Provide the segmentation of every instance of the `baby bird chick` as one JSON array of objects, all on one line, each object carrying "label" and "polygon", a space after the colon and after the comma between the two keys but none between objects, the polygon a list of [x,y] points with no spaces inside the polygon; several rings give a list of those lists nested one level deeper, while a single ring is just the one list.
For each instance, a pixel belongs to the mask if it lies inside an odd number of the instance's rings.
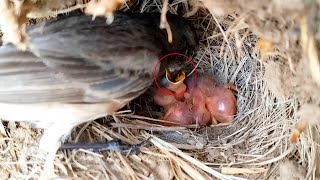
[{"label": "baby bird chick", "polygon": [[156,103],[164,108],[165,116],[162,118],[168,122],[166,122],[162,124],[168,126],[181,125],[186,125],[193,124],[194,122],[194,118],[193,113],[191,109],[187,104],[187,102],[183,99],[183,95],[186,90],[187,86],[181,81],[177,83],[173,83],[169,81],[165,76],[161,80],[161,84],[167,88],[163,88],[169,93],[164,93],[162,90],[158,89],[155,92],[153,96],[154,100]]},{"label": "baby bird chick", "polygon": [[159,89],[157,89],[154,94],[153,96],[154,100],[156,103],[164,108],[165,115],[164,115],[163,119],[168,121],[162,124],[168,126],[181,125],[186,125],[193,124],[194,122],[194,118],[192,110],[190,109],[185,101],[178,101],[179,98],[172,94],[173,95],[166,94]]},{"label": "baby bird chick", "polygon": [[[186,89],[191,86],[191,81],[187,79],[186,82],[182,81],[177,83],[167,83],[166,88],[172,92],[172,95],[166,94],[162,92],[158,89],[154,95],[154,99],[156,103],[164,107],[165,114],[163,119],[173,123],[165,123],[165,125],[183,124],[184,125],[197,124],[201,125],[216,124],[219,122],[224,123],[232,121],[236,112],[237,102],[235,97],[232,91],[228,87],[224,86],[220,86],[216,83],[212,77],[206,76],[200,76],[197,80],[196,86],[188,92],[186,92]],[[181,93],[185,92],[183,97],[181,97]]]},{"label": "baby bird chick", "polygon": [[194,124],[195,122],[195,120],[193,112],[187,105],[186,102],[184,102],[176,101],[176,102],[170,105],[167,110],[164,116],[164,120],[168,121],[167,123],[163,123],[163,125],[169,126],[180,125],[187,125]]},{"label": "baby bird chick", "polygon": [[201,76],[203,77],[199,77],[198,82],[197,88],[199,88],[203,90],[206,96],[205,105],[211,116],[212,124],[216,124],[219,122],[224,123],[232,121],[236,112],[237,102],[235,97],[233,93],[230,89],[225,86],[219,86],[214,80],[214,79],[208,76]]},{"label": "baby bird chick", "polygon": [[166,94],[159,89],[158,89],[154,92],[153,97],[155,102],[159,105],[163,107],[166,112],[170,107],[173,104],[177,102],[176,97],[174,95],[170,95]]},{"label": "baby bird chick", "polygon": [[205,125],[209,124],[211,118],[211,114],[210,113],[206,107],[206,103],[207,97],[204,91],[199,87],[195,87],[195,88],[191,90],[191,94],[192,104],[192,109],[193,113],[196,123],[201,125]]}]

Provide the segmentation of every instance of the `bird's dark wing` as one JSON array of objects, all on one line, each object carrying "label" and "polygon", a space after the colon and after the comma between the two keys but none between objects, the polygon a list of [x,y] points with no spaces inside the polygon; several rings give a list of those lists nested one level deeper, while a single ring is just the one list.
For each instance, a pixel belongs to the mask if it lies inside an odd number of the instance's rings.
[{"label": "bird's dark wing", "polygon": [[[46,59],[51,63],[60,65],[58,66],[49,66],[41,59],[29,52],[22,52],[18,51],[13,47],[9,45],[0,47],[0,102],[13,103],[39,103],[54,102],[77,103],[90,103],[114,101],[125,99],[131,99],[141,94],[152,82],[152,76],[151,72],[139,73],[125,69],[115,68],[110,67],[108,70],[94,64],[86,62],[80,59]],[[141,51],[129,56],[119,56],[119,60],[128,62],[142,60],[146,54],[146,51]],[[156,60],[156,56],[149,56],[147,57]]]},{"label": "bird's dark wing", "polygon": [[54,102],[77,103],[91,103],[126,100],[136,97],[144,92],[152,82],[153,76],[153,71],[157,61],[161,48],[154,43],[155,39],[150,33],[148,28],[138,23],[129,25],[130,19],[124,20],[116,17],[114,23],[110,26],[106,25],[104,18],[98,18],[93,22],[88,16],[74,16],[35,26],[28,31],[28,52],[20,52],[10,45],[5,45],[0,48],[0,102],[15,103],[39,103]]}]

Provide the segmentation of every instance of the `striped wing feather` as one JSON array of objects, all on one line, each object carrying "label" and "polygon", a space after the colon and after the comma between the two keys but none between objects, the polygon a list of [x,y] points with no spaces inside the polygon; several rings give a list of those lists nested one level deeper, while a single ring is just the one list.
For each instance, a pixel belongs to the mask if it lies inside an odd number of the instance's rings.
[{"label": "striped wing feather", "polygon": [[135,26],[124,26],[123,22],[128,23],[133,20],[126,16],[117,18],[109,27],[105,22],[105,18],[98,18],[92,22],[91,17],[83,16],[70,16],[72,17],[63,18],[58,21],[49,22],[31,27],[28,31],[28,52],[23,52],[17,51],[12,45],[3,45],[0,49],[0,102],[13,103],[40,103],[53,102],[76,103],[94,103],[125,99],[131,99],[139,95],[145,91],[152,82],[153,73],[153,69],[160,53],[161,47],[155,40],[156,39],[150,31],[150,26],[146,27],[143,21],[135,22]]}]

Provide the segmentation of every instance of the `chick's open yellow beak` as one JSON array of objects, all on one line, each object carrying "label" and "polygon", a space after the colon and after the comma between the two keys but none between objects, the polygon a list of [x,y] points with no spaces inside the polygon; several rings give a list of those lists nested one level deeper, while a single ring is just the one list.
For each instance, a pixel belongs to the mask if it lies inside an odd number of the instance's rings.
[{"label": "chick's open yellow beak", "polygon": [[182,70],[176,78],[173,78],[169,71],[166,69],[166,78],[170,83],[174,84],[178,84],[183,81],[184,81],[185,77],[185,72],[183,71]]}]

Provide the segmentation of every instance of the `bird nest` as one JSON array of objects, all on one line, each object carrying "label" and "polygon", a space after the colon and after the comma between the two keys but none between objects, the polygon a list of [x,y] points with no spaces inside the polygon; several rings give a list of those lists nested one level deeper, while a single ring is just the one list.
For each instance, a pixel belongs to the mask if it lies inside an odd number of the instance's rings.
[{"label": "bird nest", "polygon": [[[174,0],[169,5],[168,12],[185,16],[195,28],[200,42],[200,48],[193,59],[197,64],[198,72],[212,75],[220,84],[234,83],[239,90],[237,95],[238,109],[234,122],[206,127],[165,127],[157,124],[160,112],[150,99],[150,91],[132,102],[125,109],[102,119],[82,125],[73,132],[70,141],[101,141],[118,139],[130,144],[136,144],[150,137],[151,145],[141,148],[141,154],[125,156],[117,152],[107,152],[95,153],[83,150],[59,151],[55,161],[55,171],[63,177],[102,179],[181,179],[220,179],[289,178],[315,178],[319,176],[318,161],[319,126],[316,125],[320,118],[319,102],[320,98],[318,75],[319,61],[316,44],[320,38],[320,33],[313,27],[319,27],[319,4],[301,0],[287,1],[252,1],[196,0],[182,1]],[[38,142],[43,130],[34,129],[27,123],[2,122],[1,129],[3,136],[1,140],[0,173],[2,178],[37,178],[42,170],[44,159],[37,154]],[[129,9],[142,12],[161,12],[162,4],[160,0],[128,1],[121,9],[125,11]],[[54,6],[57,10],[61,6]]]}]

